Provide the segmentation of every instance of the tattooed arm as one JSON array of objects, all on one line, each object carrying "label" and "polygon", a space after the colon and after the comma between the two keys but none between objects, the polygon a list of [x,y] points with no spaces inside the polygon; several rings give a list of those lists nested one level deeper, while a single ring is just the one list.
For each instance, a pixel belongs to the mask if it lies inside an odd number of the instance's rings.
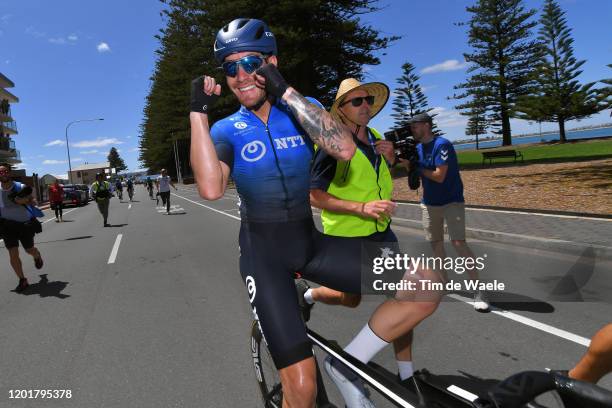
[{"label": "tattooed arm", "polygon": [[346,161],[350,160],[356,151],[356,147],[351,134],[343,125],[336,122],[328,112],[309,101],[297,91],[291,87],[284,93],[283,98],[294,114],[297,120],[314,143],[338,160]]},{"label": "tattooed arm", "polygon": [[335,122],[328,112],[310,102],[294,89],[288,85],[278,70],[274,59],[271,63],[267,63],[257,70],[257,81],[264,86],[268,94],[284,100],[289,106],[296,118],[313,142],[337,160],[346,161],[350,160],[356,151],[356,147],[351,134],[343,125]]}]

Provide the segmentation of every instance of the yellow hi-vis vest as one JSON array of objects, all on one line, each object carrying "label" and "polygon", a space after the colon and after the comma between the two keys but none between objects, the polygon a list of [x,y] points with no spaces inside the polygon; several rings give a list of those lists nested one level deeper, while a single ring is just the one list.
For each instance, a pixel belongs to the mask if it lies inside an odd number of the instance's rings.
[{"label": "yellow hi-vis vest", "polygon": [[[376,200],[391,200],[393,185],[392,178],[386,162],[382,155],[377,155],[377,171],[365,155],[358,147],[352,159],[347,162],[337,161],[335,175],[326,192],[339,199],[364,203]],[[377,232],[385,231],[391,220],[383,216],[378,220],[372,218],[323,210],[321,216],[323,226],[325,234],[334,236],[353,237],[367,236]],[[372,128],[368,128],[369,132],[377,139],[382,139],[380,133]]]}]

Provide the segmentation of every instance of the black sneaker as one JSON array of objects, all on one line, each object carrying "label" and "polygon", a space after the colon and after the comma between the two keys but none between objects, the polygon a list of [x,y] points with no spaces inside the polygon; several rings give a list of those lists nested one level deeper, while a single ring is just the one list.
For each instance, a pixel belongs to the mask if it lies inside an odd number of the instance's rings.
[{"label": "black sneaker", "polygon": [[303,279],[296,279],[295,282],[298,299],[298,301],[304,322],[308,322],[310,318],[310,314],[311,310],[314,305],[307,302],[304,298],[305,293],[310,287],[307,282]]},{"label": "black sneaker", "polygon": [[15,292],[22,293],[29,285],[27,278],[20,278],[18,286],[15,288]]}]

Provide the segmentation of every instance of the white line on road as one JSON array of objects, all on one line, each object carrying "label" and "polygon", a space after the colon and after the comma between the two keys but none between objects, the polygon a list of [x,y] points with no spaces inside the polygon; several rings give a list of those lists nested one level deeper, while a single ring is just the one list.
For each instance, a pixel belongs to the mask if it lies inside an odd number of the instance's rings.
[{"label": "white line on road", "polygon": [[128,207],[128,209],[131,209],[132,205],[133,204],[129,204]]},{"label": "white line on road", "polygon": [[[569,332],[537,321],[515,313],[500,309],[492,306],[490,312],[514,321],[548,333],[565,339],[587,347],[590,345],[590,339]],[[463,302],[469,305],[473,304],[473,300],[456,294],[450,294],[449,297]]]},{"label": "white line on road", "polygon": [[213,211],[227,216],[240,221],[242,219],[241,218],[224,212],[208,206],[202,204],[181,196],[174,193],[170,193],[175,196],[183,199],[199,206],[209,209]]},{"label": "white line on road", "polygon": [[114,244],[109,257],[108,260],[108,264],[112,264],[115,263],[116,258],[118,251],[122,238],[122,234],[118,234],[118,236],[117,236]]},{"label": "white line on road", "polygon": [[[64,212],[63,211],[63,215],[67,214],[74,211],[78,209],[79,208],[74,208],[74,209]],[[44,224],[51,221],[55,219],[54,217],[51,218],[42,222],[42,224]]]}]

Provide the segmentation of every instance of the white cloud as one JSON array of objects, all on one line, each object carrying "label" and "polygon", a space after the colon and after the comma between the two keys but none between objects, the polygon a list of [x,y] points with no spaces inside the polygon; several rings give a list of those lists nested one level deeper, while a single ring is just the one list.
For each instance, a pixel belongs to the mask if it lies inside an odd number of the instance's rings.
[{"label": "white cloud", "polygon": [[76,41],[78,40],[78,36],[74,34],[72,34],[67,37],[67,39],[70,41]]},{"label": "white cloud", "polygon": [[0,21],[3,21],[1,22],[6,23],[11,19],[12,15],[10,14],[5,14],[0,17]]},{"label": "white cloud", "polygon": [[463,69],[469,65],[465,62],[460,62],[457,60],[453,59],[451,60],[447,60],[441,63],[426,67],[421,70],[421,74],[425,74],[441,72],[458,70]]},{"label": "white cloud", "polygon": [[80,157],[76,157],[78,158],[72,158],[71,161],[74,162],[83,161],[84,159]]},{"label": "white cloud", "polygon": [[136,148],[133,148],[127,151],[130,152],[138,152],[140,149],[138,147],[134,147]]},{"label": "white cloud", "polygon": [[67,161],[59,160],[44,160],[42,164],[44,165],[48,165],[65,164],[66,162]]},{"label": "white cloud", "polygon": [[421,88],[422,92],[426,92],[433,89],[437,88],[437,85],[432,85],[428,86],[421,86]]},{"label": "white cloud", "polygon": [[113,144],[120,144],[124,143],[120,141],[116,138],[107,138],[101,139],[99,138],[95,140],[84,141],[73,143],[72,146],[79,148],[83,148],[102,147],[107,146]]},{"label": "white cloud", "polygon": [[53,44],[59,45],[63,45],[67,42],[65,38],[61,37],[56,37],[58,38],[49,38],[48,41]]},{"label": "white cloud", "polygon": [[98,52],[102,53],[106,52],[110,52],[111,50],[109,46],[106,42],[102,42],[98,44],[97,47]]},{"label": "white cloud", "polygon": [[80,154],[95,154],[100,153],[99,150],[97,150],[93,149],[95,150],[81,151],[80,150]]},{"label": "white cloud", "polygon": [[457,127],[461,126],[465,127],[467,123],[467,117],[461,115],[459,111],[455,110],[448,110],[443,107],[434,107],[430,113],[431,115],[436,114],[434,120],[436,124],[440,127]]},{"label": "white cloud", "polygon": [[45,144],[44,146],[46,147],[57,146],[64,145],[65,143],[64,141],[57,139]]},{"label": "white cloud", "polygon": [[36,38],[39,38],[46,37],[46,33],[36,30],[33,26],[30,26],[26,28],[25,33],[30,35]]}]

